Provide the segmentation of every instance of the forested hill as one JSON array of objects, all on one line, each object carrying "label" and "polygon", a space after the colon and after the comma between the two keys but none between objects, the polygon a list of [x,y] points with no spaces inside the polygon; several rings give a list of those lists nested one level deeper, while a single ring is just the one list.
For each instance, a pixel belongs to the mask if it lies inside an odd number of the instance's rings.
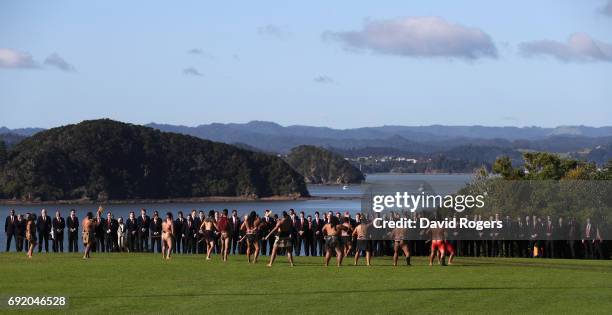
[{"label": "forested hill", "polygon": [[305,178],[306,182],[316,184],[339,184],[358,183],[364,180],[365,178],[361,171],[352,165],[341,156],[326,150],[313,146],[308,146],[304,145],[292,149],[286,159],[289,164]]},{"label": "forested hill", "polygon": [[256,197],[279,196],[308,196],[304,178],[280,158],[273,156],[241,149],[228,145],[179,134],[163,132],[151,128],[104,119],[88,121],[40,132],[24,140],[9,150],[7,159],[0,171],[0,197],[28,200],[63,200],[87,198],[92,200],[153,198],[157,199],[217,196],[241,196]]}]

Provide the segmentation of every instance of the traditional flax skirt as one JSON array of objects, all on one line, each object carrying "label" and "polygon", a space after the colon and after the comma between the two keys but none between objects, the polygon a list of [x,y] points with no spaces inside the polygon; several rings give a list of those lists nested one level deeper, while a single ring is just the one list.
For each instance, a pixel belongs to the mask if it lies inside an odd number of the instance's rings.
[{"label": "traditional flax skirt", "polygon": [[91,232],[82,232],[83,243],[85,246],[90,245],[91,245],[93,241],[91,237]]},{"label": "traditional flax skirt", "polygon": [[341,247],[341,243],[339,237],[337,236],[326,236],[324,237],[325,243],[325,248],[330,250],[334,249],[339,248]]},{"label": "traditional flax skirt", "polygon": [[37,238],[35,233],[27,233],[26,235],[26,239],[29,243],[33,244],[37,244]]},{"label": "traditional flax skirt", "polygon": [[284,237],[276,236],[274,247],[281,248],[291,248],[292,246],[291,238],[289,237]]},{"label": "traditional flax skirt", "polygon": [[367,251],[371,252],[372,250],[372,241],[370,240],[362,239],[358,239],[357,242],[357,250],[360,251]]}]

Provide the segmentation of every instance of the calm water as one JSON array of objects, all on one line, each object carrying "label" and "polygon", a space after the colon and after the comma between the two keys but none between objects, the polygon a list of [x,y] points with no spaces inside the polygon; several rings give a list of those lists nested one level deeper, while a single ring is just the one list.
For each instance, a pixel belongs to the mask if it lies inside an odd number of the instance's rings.
[{"label": "calm water", "polygon": [[[261,213],[266,209],[271,209],[275,214],[292,208],[298,211],[303,211],[307,214],[312,214],[317,210],[321,212],[332,211],[349,211],[353,213],[360,211],[361,201],[358,199],[369,183],[399,183],[413,181],[425,181],[440,192],[451,193],[464,186],[471,178],[471,174],[368,174],[365,185],[350,185],[346,187],[339,185],[310,185],[308,189],[313,197],[353,197],[357,199],[344,200],[340,199],[330,200],[321,199],[290,201],[259,201],[225,202],[187,203],[148,204],[133,204],[113,205],[105,207],[107,211],[111,211],[115,218],[121,217],[125,219],[130,211],[135,211],[137,216],[141,208],[146,208],[150,216],[153,210],[160,211],[160,216],[164,216],[165,212],[172,211],[175,215],[179,211],[187,213],[194,209],[207,211],[212,209],[219,210],[226,208],[230,210],[236,209],[241,216],[253,210]],[[40,209],[45,208],[50,216],[54,217],[55,211],[59,210],[64,218],[69,214],[70,209],[75,209],[80,220],[89,211],[95,212],[98,205],[9,205],[0,204],[0,219],[3,224],[9,210],[14,208],[17,213],[35,212],[38,216]],[[5,233],[0,234],[0,252],[5,250]]]}]

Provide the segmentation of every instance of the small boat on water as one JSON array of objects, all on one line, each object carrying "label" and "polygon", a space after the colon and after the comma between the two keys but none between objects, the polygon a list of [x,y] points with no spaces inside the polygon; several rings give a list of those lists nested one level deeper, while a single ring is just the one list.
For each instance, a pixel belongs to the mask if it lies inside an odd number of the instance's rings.
[{"label": "small boat on water", "polygon": [[349,185],[345,185],[341,188],[344,190],[347,190],[351,187]]}]

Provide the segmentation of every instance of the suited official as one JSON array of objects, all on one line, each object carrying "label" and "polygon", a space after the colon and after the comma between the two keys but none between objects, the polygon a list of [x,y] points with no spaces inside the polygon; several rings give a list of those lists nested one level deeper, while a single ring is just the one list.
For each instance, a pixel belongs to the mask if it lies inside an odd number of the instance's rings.
[{"label": "suited official", "polygon": [[314,256],[313,252],[314,246],[314,242],[312,226],[312,216],[308,215],[307,220],[305,224],[305,232],[303,236],[304,242],[305,243],[304,247],[304,251],[306,256]]},{"label": "suited official", "polygon": [[182,247],[184,250],[185,244],[185,231],[186,221],[185,219],[182,211],[178,211],[178,217],[174,222],[174,240],[173,253],[180,253]]},{"label": "suited official", "polygon": [[515,233],[514,229],[516,228],[510,216],[506,216],[504,223],[503,230],[503,255],[506,257],[512,257],[514,256],[513,245],[513,236]]},{"label": "suited official", "polygon": [[26,224],[27,223],[23,216],[21,214],[17,216],[17,220],[15,223],[15,228],[16,248],[17,252],[22,252],[24,249],[25,240]]},{"label": "suited official", "polygon": [[555,248],[554,244],[555,245],[553,233],[554,233],[555,226],[550,217],[549,215],[545,223],[545,235],[546,239],[545,244],[544,250],[545,249],[544,253],[546,258],[554,258]]},{"label": "suited official", "polygon": [[301,255],[302,247],[304,247],[304,251],[307,257],[309,255],[308,250],[307,243],[307,239],[309,231],[308,222],[303,211],[300,213],[296,228],[297,232],[297,244],[298,246],[295,251],[297,256]]},{"label": "suited official", "polygon": [[93,251],[103,252],[106,250],[105,239],[105,234],[106,219],[100,216],[100,220],[96,226],[95,225],[94,232],[95,242],[94,244]]},{"label": "suited official", "polygon": [[567,232],[567,228],[563,219],[563,217],[559,217],[555,226],[553,233],[555,252],[554,254],[556,258],[565,258],[567,254],[566,250],[568,241],[566,239]]},{"label": "suited official", "polygon": [[294,252],[295,256],[299,256],[299,253],[300,249],[298,247],[298,219],[294,209],[290,209],[289,213],[289,217],[291,222],[291,228],[290,232],[292,245]]},{"label": "suited official", "polygon": [[117,236],[118,224],[112,215],[109,211],[107,214],[107,218],[104,223],[104,237],[106,249],[107,252],[114,252],[117,248]]},{"label": "suited official", "polygon": [[59,211],[56,211],[56,214],[52,221],[53,241],[53,252],[63,252],[64,240],[64,231],[66,226],[65,219],[61,215]]},{"label": "suited official", "polygon": [[150,217],[146,213],[146,209],[141,209],[141,215],[137,218],[138,231],[138,235],[139,245],[138,247],[139,251],[144,252],[149,251],[149,239]]},{"label": "suited official", "polygon": [[46,209],[41,209],[41,215],[37,219],[36,227],[38,234],[38,252],[40,253],[42,250],[44,244],[45,251],[48,252],[49,238],[51,232],[52,226],[51,218],[47,214]]},{"label": "suited official", "polygon": [[157,247],[157,252],[161,254],[161,240],[162,224],[162,220],[159,216],[158,212],[154,210],[154,214],[152,219],[151,220],[150,228],[151,236],[151,252],[155,252],[155,248]]},{"label": "suited official", "polygon": [[[205,219],[205,216],[203,211],[199,211],[195,217],[193,221],[193,223],[196,229],[197,233],[196,237],[195,238],[194,243],[196,247],[196,253],[201,254],[205,253],[206,251],[206,245],[204,241],[199,241],[201,240],[203,236],[203,232],[200,228],[202,223]],[[194,214],[193,211],[192,214]]]},{"label": "suited official", "polygon": [[240,238],[240,228],[242,223],[238,215],[236,210],[233,210],[231,216],[228,220],[230,231],[230,243],[231,253],[235,255],[237,250],[238,241]]},{"label": "suited official", "polygon": [[79,220],[74,209],[70,210],[70,214],[66,220],[66,227],[68,231],[68,252],[78,252],[79,234]]},{"label": "suited official", "polygon": [[128,250],[129,252],[133,252],[137,251],[139,247],[138,242],[138,225],[137,221],[135,217],[135,212],[131,211],[128,218],[125,223],[126,227],[127,235],[127,240]]},{"label": "suited official", "polygon": [[315,216],[312,223],[313,239],[313,248],[316,252],[311,254],[314,256],[316,255],[323,256],[325,251],[324,244],[324,239],[322,229],[325,223],[323,219],[321,219],[318,211],[316,211]]},{"label": "suited official", "polygon": [[584,258],[591,259],[593,258],[593,243],[595,235],[595,231],[594,227],[591,223],[590,218],[587,218],[584,227],[582,235],[582,241],[584,252]]},{"label": "suited official", "polygon": [[191,254],[196,254],[196,244],[198,232],[198,226],[197,228],[194,222],[194,216],[190,215],[187,217],[187,221],[185,229],[186,242],[186,246],[183,247],[184,252]]},{"label": "suited official", "polygon": [[11,209],[9,212],[9,214],[5,220],[4,233],[5,231],[6,241],[6,252],[10,251],[10,246],[13,238],[17,239],[16,238],[16,230],[17,216],[15,215],[15,211]]},{"label": "suited official", "polygon": [[[261,229],[261,234],[265,236],[269,233],[272,228],[276,225],[276,220],[272,217],[272,213],[269,209],[265,209],[264,216],[262,220],[264,224]],[[267,240],[263,239],[261,241],[261,245],[260,247],[262,255],[271,255],[275,238],[272,237]]]}]

